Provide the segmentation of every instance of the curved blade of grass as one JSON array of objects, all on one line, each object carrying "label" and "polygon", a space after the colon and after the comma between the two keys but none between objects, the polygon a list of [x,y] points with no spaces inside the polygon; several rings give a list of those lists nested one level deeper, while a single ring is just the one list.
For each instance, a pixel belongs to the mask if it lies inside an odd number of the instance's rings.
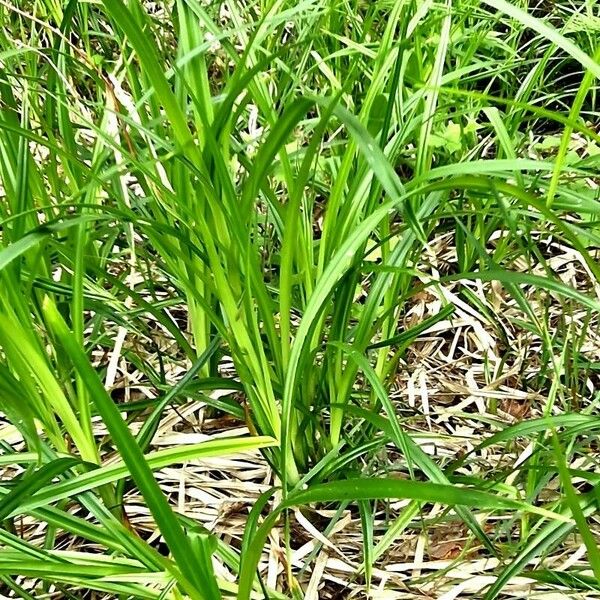
[{"label": "curved blade of grass", "polygon": [[[559,148],[555,161],[555,167],[553,171],[547,194],[546,203],[548,207],[552,207],[559,185],[559,180],[568,149],[573,133],[573,128],[567,125],[563,131]],[[585,73],[569,112],[569,120],[574,122],[578,120],[586,97],[593,82],[594,78],[599,76],[588,69]],[[593,61],[598,65],[600,58],[600,46],[598,46]]]},{"label": "curved blade of grass", "polygon": [[[533,537],[516,557],[511,557],[510,561],[502,571],[485,595],[482,600],[494,600],[500,593],[508,581],[519,574],[531,560],[545,552],[549,552],[577,527],[574,522],[564,523],[553,521],[545,526]],[[596,499],[592,493],[580,499],[580,505],[584,516],[589,516],[597,511]],[[562,511],[563,516],[568,515],[568,511]]]},{"label": "curved blade of grass", "polygon": [[[240,555],[241,559],[240,568],[244,568],[242,566],[245,560],[250,547],[253,542],[256,532],[259,527],[259,519],[262,512],[265,508],[275,492],[276,488],[270,488],[270,489],[262,493],[255,502],[251,509],[245,524]],[[260,576],[257,569],[256,570],[256,574],[259,578]]]},{"label": "curved blade of grass", "polygon": [[115,23],[124,31],[136,53],[139,60],[154,88],[157,98],[162,104],[173,129],[176,140],[183,150],[193,158],[196,163],[201,160],[199,150],[195,145],[185,117],[167,80],[155,47],[150,38],[140,27],[128,8],[119,0],[103,0],[103,4]]},{"label": "curved blade of grass", "polygon": [[21,479],[13,489],[0,500],[0,522],[7,518],[16,508],[21,506],[24,501],[40,489],[44,487],[56,477],[72,467],[80,463],[79,459],[63,457],[65,458],[59,458],[48,463],[28,474]]},{"label": "curved blade of grass", "polygon": [[145,500],[184,578],[181,583],[192,598],[211,600],[220,600],[204,594],[205,586],[204,578],[209,575],[200,572],[187,538],[145,459],[142,452],[121,416],[120,412],[107,392],[84,352],[69,330],[53,302],[46,296],[43,302],[43,310],[46,320],[89,390],[90,396],[103,420],[126,465]]},{"label": "curved blade of grass", "polygon": [[373,512],[369,501],[360,501],[359,508],[363,538],[363,566],[366,582],[366,593],[370,595],[373,561]]},{"label": "curved blade of grass", "polygon": [[437,313],[425,319],[409,329],[391,338],[377,342],[368,346],[366,350],[376,349],[394,345],[402,345],[409,344],[420,335],[425,332],[434,325],[450,316],[454,313],[455,309],[454,305],[446,305]]},{"label": "curved blade of grass", "polygon": [[84,578],[102,578],[114,575],[123,575],[137,573],[138,577],[143,573],[142,568],[136,568],[132,565],[104,564],[85,564],[81,562],[75,563],[56,563],[47,561],[25,560],[17,555],[7,556],[7,552],[1,552],[0,557],[0,573],[13,574],[24,576],[45,578],[49,576],[59,578],[66,575]]},{"label": "curved blade of grass", "polygon": [[101,216],[86,216],[71,218],[67,221],[50,224],[46,224],[22,236],[15,242],[0,250],[0,272],[13,261],[35,247],[43,240],[49,237],[52,233],[63,231],[69,228],[94,220],[105,218]]},{"label": "curved blade of grass", "polygon": [[551,438],[561,483],[565,498],[575,521],[577,523],[578,531],[581,536],[586,547],[588,559],[595,577],[600,581],[600,553],[596,541],[580,505],[580,498],[573,485],[564,453],[561,447],[556,433],[552,432]]},{"label": "curved blade of grass", "polygon": [[505,0],[483,0],[484,3],[506,14],[549,40],[567,53],[580,63],[583,67],[591,72],[595,77],[600,78],[600,64],[584,52],[575,44],[546,22],[537,18],[515,5]]},{"label": "curved blade of grass", "polygon": [[281,512],[294,506],[325,502],[354,501],[352,502],[382,499],[411,499],[426,503],[439,503],[452,506],[466,506],[491,510],[511,510],[531,513],[573,526],[570,518],[520,501],[506,498],[472,488],[418,481],[376,478],[365,478],[337,481],[312,486],[305,490],[294,492],[271,513],[256,532],[243,558],[239,581],[238,600],[250,600],[255,571],[268,535],[277,521]]},{"label": "curved blade of grass", "polygon": [[[450,482],[440,467],[405,433],[400,424],[394,407],[382,383],[366,358],[350,345],[336,342],[331,343],[343,350],[358,366],[363,372],[388,416],[388,421],[392,440],[403,453],[412,479],[414,479],[414,465],[418,466],[432,482],[450,486]],[[460,506],[456,508],[460,516],[491,553],[496,555],[496,550],[473,515],[464,507]]]},{"label": "curved blade of grass", "polygon": [[411,481],[399,479],[351,479],[316,485],[302,491],[291,493],[264,521],[256,533],[244,557],[240,574],[238,600],[250,600],[254,576],[264,544],[270,531],[277,521],[281,512],[291,507],[318,502],[338,502],[346,500],[354,502],[369,500],[400,499],[411,499],[426,503],[438,503],[453,506],[468,506],[490,510],[505,509],[528,512],[573,526],[570,518],[527,503],[502,497],[475,489],[420,481]]},{"label": "curved blade of grass", "polygon": [[463,273],[442,278],[447,281],[459,281],[462,279],[470,280],[493,281],[498,281],[504,283],[518,285],[531,285],[535,287],[552,291],[578,302],[583,305],[596,311],[600,312],[600,301],[596,300],[561,282],[547,277],[505,270],[496,269],[486,271]]},{"label": "curved blade of grass", "polygon": [[488,510],[507,509],[527,512],[566,523],[572,522],[569,517],[520,501],[499,496],[476,489],[446,484],[385,478],[361,478],[318,484],[307,489],[292,493],[280,506],[281,510],[295,506],[319,502],[324,502],[387,499],[413,499],[428,503],[439,503],[452,506],[466,506]]},{"label": "curved blade of grass", "polygon": [[181,393],[218,349],[222,339],[218,336],[214,338],[206,349],[183,377],[173,386],[169,390],[158,402],[149,417],[145,419],[135,439],[144,453],[151,442],[152,437],[155,433],[164,410],[172,399]]},{"label": "curved blade of grass", "polygon": [[[228,438],[213,440],[187,446],[171,448],[150,453],[145,456],[148,468],[154,471],[175,464],[180,464],[193,460],[242,452],[273,446],[277,443],[273,438],[263,437],[249,437],[247,438]],[[126,461],[122,460],[113,464],[97,468],[85,473],[53,485],[46,490],[39,491],[29,498],[24,500],[19,507],[19,512],[25,512],[57,501],[66,498],[72,497],[98,487],[131,476]]]},{"label": "curved blade of grass", "polygon": [[244,557],[247,549],[250,545],[257,529],[260,516],[262,512],[272,497],[276,489],[277,488],[270,488],[270,489],[262,493],[254,503],[250,512],[244,528],[244,532],[241,549],[241,556]]},{"label": "curved blade of grass", "polygon": [[578,572],[574,569],[571,571],[563,571],[544,569],[522,571],[523,576],[548,584],[564,587],[570,589],[576,589],[588,591],[594,590],[600,592],[600,581],[595,577]]},{"label": "curved blade of grass", "polygon": [[516,424],[506,428],[499,432],[491,436],[476,446],[472,452],[477,452],[487,447],[520,437],[528,437],[536,433],[554,428],[564,427],[567,431],[574,427],[585,427],[586,431],[590,431],[600,428],[600,421],[598,417],[581,414],[565,414],[561,415],[549,416],[522,422]]}]

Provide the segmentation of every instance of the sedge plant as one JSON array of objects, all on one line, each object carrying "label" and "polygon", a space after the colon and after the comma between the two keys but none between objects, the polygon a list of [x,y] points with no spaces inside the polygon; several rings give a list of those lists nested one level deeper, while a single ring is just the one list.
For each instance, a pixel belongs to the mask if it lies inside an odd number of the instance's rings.
[{"label": "sedge plant", "polygon": [[[454,313],[451,301],[413,328],[403,326],[406,309],[417,294],[462,281],[461,300],[488,314],[488,327],[500,328],[497,318],[465,282],[500,283],[546,351],[542,376],[560,378],[567,361],[547,320],[525,291],[534,288],[545,300],[557,298],[595,323],[600,301],[559,279],[544,257],[541,240],[548,236],[577,253],[593,283],[600,279],[596,258],[598,202],[592,186],[600,137],[592,126],[600,67],[592,22],[565,2],[557,14],[541,16],[522,3],[499,0],[360,2],[337,0],[218,2],[175,0],[157,8],[139,0],[66,1],[43,0],[15,5],[2,1],[0,167],[4,197],[0,214],[0,408],[23,442],[4,445],[0,461],[22,470],[0,499],[3,582],[17,595],[28,597],[17,576],[134,598],[286,597],[255,575],[268,532],[291,507],[317,503],[358,503],[363,530],[363,568],[367,588],[373,565],[405,530],[419,522],[425,504],[447,504],[485,552],[507,561],[485,597],[495,598],[509,579],[579,528],[594,574],[600,568],[588,519],[595,513],[594,492],[578,493],[568,462],[584,453],[576,435],[595,419],[566,406],[560,388],[551,386],[543,416],[532,424],[503,429],[491,439],[498,444],[529,436],[539,448],[510,484],[461,477],[468,456],[449,463],[425,453],[406,426],[390,393],[412,340]],[[250,513],[240,548],[227,544],[173,509],[152,472],[165,466],[248,449],[260,449],[276,475],[283,499],[260,521],[274,490],[261,497]],[[151,444],[166,408],[194,394],[216,410],[244,421],[251,435],[156,451]],[[105,388],[107,372],[114,383],[114,364],[97,361],[97,348],[126,357],[161,394],[154,401],[118,404]],[[127,517],[126,481],[140,491],[168,548],[167,558],[133,532]],[[493,512],[521,517],[521,541],[502,549],[482,525]],[[394,498],[410,500],[376,543],[372,527],[374,502]],[[388,444],[401,454],[404,479],[372,475],[363,471]],[[123,345],[128,335],[154,343],[156,326],[177,347],[175,358],[158,346],[156,361]],[[433,240],[451,234],[457,259],[451,272],[423,268],[435,263]],[[24,513],[47,525],[42,546],[16,535],[13,518]],[[102,553],[62,553],[55,548],[59,530],[101,546]],[[188,375],[171,388],[164,367],[170,360],[188,364]],[[100,420],[106,425],[118,463],[103,464],[107,451],[95,430]],[[531,138],[542,136],[556,152],[531,158]],[[589,157],[569,154],[573,135],[586,141]],[[202,392],[226,389],[244,395],[243,404]],[[301,586],[289,568],[285,594],[301,595]],[[542,491],[555,481],[562,493],[548,504]],[[215,575],[214,560],[229,570],[235,583]],[[172,307],[184,306],[185,320],[173,319]],[[552,82],[578,73],[563,89]],[[223,356],[232,357],[233,375],[223,368]],[[540,571],[534,576],[550,582],[553,574]],[[88,518],[72,513],[72,501]]]}]

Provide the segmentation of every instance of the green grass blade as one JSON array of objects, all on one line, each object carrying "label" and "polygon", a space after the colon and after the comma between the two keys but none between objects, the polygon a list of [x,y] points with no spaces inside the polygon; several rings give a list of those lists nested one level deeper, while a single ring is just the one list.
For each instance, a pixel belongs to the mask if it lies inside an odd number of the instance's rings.
[{"label": "green grass blade", "polygon": [[185,580],[183,584],[192,598],[212,600],[212,596],[205,595],[204,590],[206,574],[199,572],[193,551],[187,538],[149,467],[142,452],[121,416],[118,409],[111,399],[83,351],[76,341],[53,303],[46,298],[43,307],[46,319],[80,376],[87,386],[90,396],[107,427],[132,477],[142,493],[153,516]]},{"label": "green grass blade", "polygon": [[546,22],[533,16],[526,11],[506,0],[483,0],[483,2],[514,19],[546,38],[570,55],[582,65],[586,69],[590,71],[596,78],[600,78],[600,64],[584,52],[575,44]]},{"label": "green grass blade", "polygon": [[[228,438],[208,441],[181,447],[176,447],[149,453],[145,456],[147,467],[153,471],[172,465],[205,458],[250,451],[275,445],[275,439],[264,437],[250,437],[248,438]],[[24,500],[19,507],[19,511],[28,511],[67,498],[71,497],[130,476],[130,471],[126,461],[121,460],[110,465],[95,468],[88,472],[53,485],[36,493],[31,497]]]},{"label": "green grass blade", "polygon": [[54,460],[37,469],[31,473],[27,473],[23,478],[18,481],[16,485],[10,492],[0,499],[0,522],[5,519],[19,506],[28,498],[38,490],[44,487],[56,477],[72,467],[80,463],[77,459],[64,457]]},{"label": "green grass blade", "polygon": [[411,499],[426,503],[439,503],[452,506],[467,506],[483,509],[524,511],[551,519],[555,522],[571,525],[571,518],[523,502],[495,495],[475,489],[427,482],[389,479],[365,478],[359,479],[345,480],[311,486],[307,489],[290,494],[282,504],[266,518],[256,533],[245,555],[239,582],[238,600],[249,600],[255,573],[266,538],[283,510],[296,506],[319,502],[360,501],[383,499]]}]

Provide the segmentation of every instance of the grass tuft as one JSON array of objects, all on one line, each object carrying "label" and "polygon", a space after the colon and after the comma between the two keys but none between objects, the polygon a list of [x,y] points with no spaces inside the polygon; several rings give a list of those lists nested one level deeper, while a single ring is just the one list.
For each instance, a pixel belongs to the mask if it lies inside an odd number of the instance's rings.
[{"label": "grass tuft", "polygon": [[0,592],[6,597],[198,599],[389,597],[484,598],[531,596],[597,597],[600,572],[597,465],[600,281],[598,82],[600,73],[597,2],[492,0],[415,1],[281,0],[151,2],[146,0],[0,0],[0,513]]}]

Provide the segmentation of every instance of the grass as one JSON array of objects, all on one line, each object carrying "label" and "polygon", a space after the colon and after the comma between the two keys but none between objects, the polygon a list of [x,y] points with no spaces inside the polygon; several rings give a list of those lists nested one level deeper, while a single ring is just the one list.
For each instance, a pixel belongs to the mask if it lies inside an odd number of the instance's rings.
[{"label": "grass", "polygon": [[[220,2],[0,0],[0,179],[0,406],[4,419],[0,464],[0,577],[5,597],[206,599],[373,597],[507,597],[515,593],[597,597],[600,560],[597,545],[598,315],[600,308],[597,95],[600,74],[597,3],[472,0],[438,2],[333,0]],[[228,518],[196,519],[185,494],[203,494],[214,476],[233,498],[250,462],[262,475],[261,483],[244,484],[241,519],[227,535]],[[333,576],[329,555],[345,555],[337,536],[351,531],[350,572]],[[213,464],[197,482],[186,481],[187,465]],[[431,537],[446,527],[461,532],[457,546],[443,552],[452,534]],[[394,562],[400,543],[408,544],[407,559]]]}]

